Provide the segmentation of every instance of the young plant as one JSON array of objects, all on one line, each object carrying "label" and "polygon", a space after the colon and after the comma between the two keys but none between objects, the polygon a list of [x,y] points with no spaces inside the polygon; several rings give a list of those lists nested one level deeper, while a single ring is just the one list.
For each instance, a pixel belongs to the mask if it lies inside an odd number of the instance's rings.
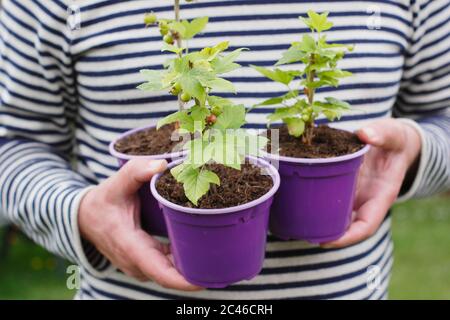
[{"label": "young plant", "polygon": [[[272,70],[257,66],[251,66],[267,78],[287,86],[288,92],[281,96],[269,99],[255,106],[282,105],[267,117],[270,123],[282,120],[286,125],[291,136],[302,137],[302,143],[310,145],[314,136],[315,120],[322,114],[332,121],[340,118],[342,113],[350,108],[350,104],[332,97],[327,97],[321,101],[316,100],[315,94],[317,89],[326,86],[332,86],[337,87],[341,78],[351,76],[352,73],[337,68],[338,61],[342,59],[347,51],[352,51],[354,46],[334,43],[327,43],[326,36],[322,32],[331,29],[334,24],[328,20],[328,12],[320,14],[313,11],[308,11],[308,18],[298,17],[311,29],[311,34],[304,34],[300,42],[293,42],[290,47],[276,64],[276,66],[302,62],[305,66],[300,70],[284,70],[277,68]],[[292,84],[298,79],[300,86]]]},{"label": "young plant", "polygon": [[179,19],[179,1],[175,0],[175,20],[159,19],[153,13],[146,16],[146,24],[158,24],[164,43],[161,51],[170,51],[176,55],[165,62],[163,70],[142,70],[141,73],[147,81],[137,88],[144,90],[155,91],[168,90],[171,94],[178,95],[180,103],[180,110],[158,121],[157,129],[167,124],[175,123],[178,131],[182,134],[188,133],[195,138],[184,145],[189,152],[183,163],[172,169],[171,173],[178,182],[182,183],[186,196],[194,205],[198,205],[198,200],[209,191],[211,184],[220,185],[220,179],[216,174],[207,168],[208,163],[217,163],[231,168],[240,169],[246,155],[257,155],[260,150],[264,148],[267,142],[266,138],[248,134],[245,130],[240,129],[245,122],[246,110],[243,105],[236,105],[231,101],[213,93],[222,92],[235,92],[235,87],[231,82],[223,78],[222,75],[241,67],[235,61],[244,48],[237,49],[227,54],[223,53],[228,49],[229,43],[225,41],[211,47],[207,47],[197,51],[189,52],[187,41],[203,30],[208,22],[208,17],[195,19],[191,21]]}]

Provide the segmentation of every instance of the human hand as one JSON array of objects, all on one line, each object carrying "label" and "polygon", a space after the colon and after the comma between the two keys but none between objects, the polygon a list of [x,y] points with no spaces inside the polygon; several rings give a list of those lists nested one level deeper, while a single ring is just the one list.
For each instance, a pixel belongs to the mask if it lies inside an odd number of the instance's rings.
[{"label": "human hand", "polygon": [[115,266],[126,274],[141,281],[153,280],[163,287],[187,291],[199,290],[199,288],[187,282],[184,278],[175,268],[171,260],[170,247],[156,240],[140,228],[140,203],[137,192],[142,185],[149,182],[152,176],[157,173],[165,170],[167,164],[166,160],[145,160],[139,159],[127,162],[117,173],[89,191],[83,198],[80,205],[78,216],[79,229],[82,237],[90,242]]},{"label": "human hand", "polygon": [[340,239],[320,245],[325,248],[337,248],[352,245],[368,238],[376,232],[383,221],[389,209],[395,201],[398,195],[406,174],[410,168],[414,166],[420,156],[421,142],[420,136],[416,129],[406,123],[393,119],[383,119],[371,123],[359,130],[357,134],[361,141],[373,146],[366,155],[360,170],[357,184],[354,207],[355,215],[349,228]]}]

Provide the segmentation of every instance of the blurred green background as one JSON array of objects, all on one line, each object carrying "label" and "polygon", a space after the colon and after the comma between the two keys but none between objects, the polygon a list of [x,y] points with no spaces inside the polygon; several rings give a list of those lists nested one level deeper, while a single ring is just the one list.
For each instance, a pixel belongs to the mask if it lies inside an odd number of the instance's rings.
[{"label": "blurred green background", "polygon": [[[395,247],[395,259],[390,289],[390,299],[450,299],[450,199],[448,195],[422,200],[415,200],[396,205],[393,211],[393,235]],[[4,238],[8,238],[10,246],[6,257],[0,257],[0,299],[72,299],[74,292],[66,289],[66,263],[48,253],[43,249],[33,244],[21,234],[6,235],[6,228],[0,228],[1,246]]]}]

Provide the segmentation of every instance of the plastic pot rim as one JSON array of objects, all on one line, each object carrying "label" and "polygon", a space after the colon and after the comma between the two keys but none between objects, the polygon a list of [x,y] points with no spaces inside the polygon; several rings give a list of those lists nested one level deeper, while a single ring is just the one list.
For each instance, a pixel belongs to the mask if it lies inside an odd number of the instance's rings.
[{"label": "plastic pot rim", "polygon": [[324,158],[298,158],[292,157],[282,156],[278,154],[274,154],[263,151],[262,152],[263,157],[271,160],[272,161],[280,161],[292,163],[313,164],[325,164],[341,162],[351,160],[359,157],[367,153],[370,149],[370,145],[366,144],[363,148],[353,153],[341,156],[336,157]]},{"label": "plastic pot rim", "polygon": [[[247,203],[240,205],[226,208],[214,209],[209,209],[189,208],[171,202],[161,196],[156,189],[156,183],[163,173],[159,173],[153,176],[150,182],[150,191],[159,203],[174,210],[179,211],[184,213],[206,215],[217,215],[237,212],[251,208],[263,203],[273,197],[280,185],[280,181],[281,179],[277,169],[268,162],[261,158],[251,157],[247,157],[247,159],[251,159],[254,164],[267,169],[273,181],[273,186],[268,192],[261,197]],[[181,163],[185,159],[179,159],[172,162],[168,165],[167,169],[170,169]]]},{"label": "plastic pot rim", "polygon": [[182,157],[186,155],[188,151],[187,150],[183,150],[175,152],[153,155],[130,155],[116,151],[114,147],[117,142],[118,141],[128,136],[140,131],[149,129],[157,127],[154,125],[149,125],[147,126],[141,127],[129,130],[123,133],[117,138],[110,142],[109,147],[109,153],[113,156],[117,158],[122,160],[143,159],[153,160],[172,159]]}]

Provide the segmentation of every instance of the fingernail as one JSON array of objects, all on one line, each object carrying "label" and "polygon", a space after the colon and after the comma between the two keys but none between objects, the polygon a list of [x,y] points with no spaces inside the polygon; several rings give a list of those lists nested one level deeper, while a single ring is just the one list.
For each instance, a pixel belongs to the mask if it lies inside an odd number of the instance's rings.
[{"label": "fingernail", "polygon": [[153,171],[155,170],[159,170],[163,165],[163,163],[167,162],[165,160],[154,160],[150,161],[149,165],[149,169]]}]

